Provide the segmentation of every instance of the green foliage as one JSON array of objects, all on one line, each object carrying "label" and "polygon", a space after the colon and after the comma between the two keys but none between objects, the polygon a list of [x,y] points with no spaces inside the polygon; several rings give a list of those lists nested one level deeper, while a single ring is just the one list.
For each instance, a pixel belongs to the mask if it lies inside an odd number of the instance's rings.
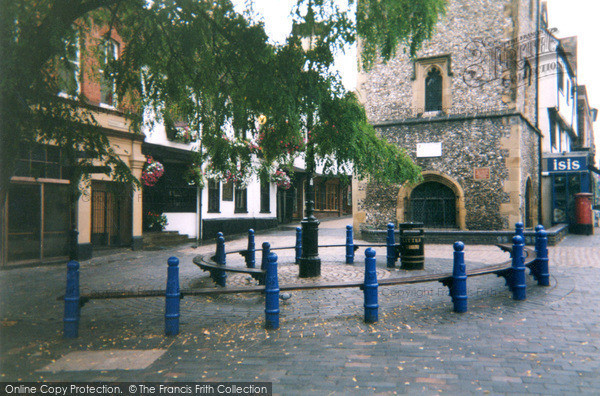
[{"label": "green foliage", "polygon": [[[73,43],[80,37],[84,37],[90,30],[93,12],[105,11],[117,4],[118,0],[94,1],[60,0],[52,1],[20,0],[0,0],[0,75],[0,203],[4,205],[4,199],[21,147],[29,146],[38,141],[58,145],[65,154],[68,166],[72,167],[71,177],[72,195],[78,198],[80,181],[87,178],[86,170],[93,164],[109,166],[113,179],[133,185],[139,185],[126,164],[122,162],[110,147],[106,136],[97,125],[84,97],[65,99],[59,96],[60,80],[56,74],[57,66],[71,67],[67,61],[73,50]],[[144,2],[129,0],[129,5],[141,6]]]},{"label": "green foliage", "polygon": [[361,55],[362,65],[367,70],[372,66],[378,54],[385,61],[393,57],[398,47],[402,45],[408,50],[410,56],[414,56],[425,40],[429,39],[438,20],[438,16],[444,13],[447,0],[358,0],[357,9],[357,31],[362,40],[363,47]]},{"label": "green foliage", "polygon": [[321,121],[314,129],[311,138],[315,144],[316,155],[324,159],[324,171],[333,173],[338,172],[340,167],[351,168],[359,178],[371,177],[383,183],[402,183],[406,181],[414,182],[420,180],[420,170],[401,148],[378,137],[374,129],[367,119],[364,109],[354,93],[348,93],[340,98],[332,98],[323,102],[319,109],[319,117]]},{"label": "green foliage", "polygon": [[[353,162],[356,173],[396,182],[414,179],[416,169],[402,152],[377,138],[356,98],[344,90],[337,75],[331,71],[335,52],[360,36],[363,44],[363,65],[369,65],[378,50],[385,60],[392,56],[397,45],[407,44],[412,55],[424,39],[429,37],[439,14],[444,8],[445,0],[359,0],[355,24],[353,15],[338,8],[333,0],[299,0],[294,10],[295,27],[285,46],[275,46],[269,43],[262,25],[235,12],[229,0],[200,1],[188,0],[82,0],[0,0],[0,100],[0,199],[2,203],[20,147],[41,140],[55,143],[65,150],[71,165],[81,170],[73,173],[73,186],[78,186],[92,160],[110,166],[112,177],[120,181],[137,184],[128,168],[110,148],[106,136],[96,124],[84,98],[65,100],[57,96],[59,88],[53,71],[58,64],[68,65],[68,43],[86,35],[93,25],[105,25],[117,30],[128,45],[122,57],[103,66],[106,74],[116,79],[119,97],[132,93],[139,95],[142,105],[154,108],[157,114],[186,121],[194,131],[201,131],[204,154],[211,158],[213,168],[223,171],[251,167],[250,157],[255,153],[243,140],[262,132],[263,140],[259,156],[266,168],[275,163],[289,163],[295,154],[305,149],[310,170],[315,154],[334,164]],[[223,138],[223,131],[231,125],[240,138],[234,141]],[[260,131],[256,121],[260,115],[266,116],[267,122]],[[309,48],[303,49],[300,42],[311,36]],[[302,140],[311,130],[311,142],[305,147]],[[87,153],[88,160],[77,155],[82,152]],[[98,51],[90,50],[90,55],[98,56]]]}]

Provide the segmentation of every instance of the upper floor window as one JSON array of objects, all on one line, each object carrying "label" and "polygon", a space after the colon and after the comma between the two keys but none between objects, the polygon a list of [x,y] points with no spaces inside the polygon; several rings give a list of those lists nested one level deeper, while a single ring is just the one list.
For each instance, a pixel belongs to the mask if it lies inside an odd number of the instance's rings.
[{"label": "upper floor window", "polygon": [[79,95],[80,91],[80,81],[79,77],[80,73],[80,58],[79,37],[77,36],[65,41],[65,55],[59,60],[58,71],[59,96],[73,98]]},{"label": "upper floor window", "polygon": [[529,86],[531,85],[532,75],[532,71],[530,63],[528,60],[525,60],[523,68],[523,82]]},{"label": "upper floor window", "polygon": [[530,0],[529,3],[529,18],[532,19],[533,19],[534,13],[534,0]]},{"label": "upper floor window", "polygon": [[106,74],[105,72],[108,65],[119,58],[119,43],[112,39],[108,39],[103,44],[102,52],[103,54],[102,65],[100,71],[100,104],[110,107],[117,107],[116,86],[114,78]]},{"label": "upper floor window", "polygon": [[560,91],[564,91],[564,83],[565,85],[564,79],[565,81],[564,74],[564,70],[562,66],[559,63],[558,68],[557,76],[558,80],[558,88]]},{"label": "upper floor window", "polygon": [[451,96],[452,83],[451,56],[448,54],[422,58],[414,60],[412,77],[413,83],[413,110],[416,116],[420,116],[424,113],[432,112],[447,111],[452,107],[452,94]]},{"label": "upper floor window", "polygon": [[437,67],[433,67],[428,73],[425,82],[425,112],[434,111],[442,111],[442,76],[440,71]]},{"label": "upper floor window", "polygon": [[69,179],[70,175],[69,168],[66,163],[65,155],[59,147],[39,144],[35,144],[27,147],[22,147],[15,169],[14,176],[30,177],[37,178],[62,179]]}]

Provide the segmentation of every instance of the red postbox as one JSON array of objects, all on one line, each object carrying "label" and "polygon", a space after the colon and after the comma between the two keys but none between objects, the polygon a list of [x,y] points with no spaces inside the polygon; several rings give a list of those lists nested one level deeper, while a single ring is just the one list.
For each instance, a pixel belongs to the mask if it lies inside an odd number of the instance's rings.
[{"label": "red postbox", "polygon": [[574,231],[578,234],[589,235],[593,235],[593,215],[592,208],[591,199],[593,195],[590,193],[579,193],[575,195],[575,226]]}]

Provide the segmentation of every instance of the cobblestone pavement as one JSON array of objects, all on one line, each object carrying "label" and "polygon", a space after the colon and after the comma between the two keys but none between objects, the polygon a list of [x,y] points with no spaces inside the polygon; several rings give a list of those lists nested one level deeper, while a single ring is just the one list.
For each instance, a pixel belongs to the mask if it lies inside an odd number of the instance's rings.
[{"label": "cobblestone pavement", "polygon": [[[4,270],[0,272],[0,381],[28,380],[71,381],[271,381],[276,395],[463,393],[597,394],[600,387],[600,293],[600,230],[593,236],[570,236],[557,247],[550,247],[551,287],[539,287],[528,277],[527,301],[513,301],[503,279],[491,275],[468,279],[469,312],[455,314],[446,288],[436,282],[379,288],[379,322],[370,325],[363,323],[362,292],[356,288],[294,291],[290,299],[281,303],[280,330],[264,330],[264,297],[259,293],[184,298],[181,302],[180,334],[175,337],[164,337],[164,298],[94,300],[83,306],[78,339],[62,339],[63,303],[56,298],[64,293],[65,265]],[[93,290],[136,290],[164,288],[168,256],[180,257],[181,288],[193,288],[213,285],[207,275],[192,263],[193,256],[213,252],[213,244],[195,248],[187,246],[161,251],[117,251],[80,263],[81,293]],[[59,366],[65,357],[75,352],[152,351],[152,360],[143,368],[123,363],[117,368]],[[343,264],[344,248],[330,248],[319,251],[323,261],[323,280],[361,280],[364,250],[358,250],[354,266]],[[448,245],[426,245],[426,270],[410,274],[451,271],[452,247]],[[502,262],[509,257],[494,246],[467,246],[464,251],[468,267]],[[320,230],[320,244],[344,243],[344,226],[350,219],[322,222]],[[272,246],[293,246],[295,228],[291,227],[257,234],[256,245],[268,240]],[[293,251],[277,251],[284,282],[299,281],[294,274]],[[377,249],[379,277],[407,276],[403,271],[385,269],[385,247]],[[246,241],[239,239],[227,241],[227,250],[244,249]],[[229,275],[230,285],[251,283],[245,275]],[[228,257],[228,265],[243,265],[242,258]]]}]

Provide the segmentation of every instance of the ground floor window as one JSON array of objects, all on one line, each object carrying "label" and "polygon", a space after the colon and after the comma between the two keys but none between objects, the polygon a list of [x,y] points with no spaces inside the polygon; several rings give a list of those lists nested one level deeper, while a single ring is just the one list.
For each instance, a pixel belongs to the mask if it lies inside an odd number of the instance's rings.
[{"label": "ground floor window", "polygon": [[270,213],[270,183],[267,181],[261,181],[261,213]]},{"label": "ground floor window", "polygon": [[235,185],[235,196],[234,200],[235,200],[234,212],[237,213],[247,213],[247,188],[239,185]]},{"label": "ground floor window", "polygon": [[339,202],[340,198],[339,193],[339,185],[337,184],[326,182],[321,184],[317,184],[315,188],[316,189],[315,196],[316,200],[315,205],[315,210],[330,211],[337,211],[339,208]]},{"label": "ground floor window", "polygon": [[212,179],[208,181],[208,212],[212,213],[216,213],[220,212],[220,181]]},{"label": "ground floor window", "polygon": [[575,194],[583,192],[589,192],[589,174],[586,172],[580,172],[576,173],[557,173],[552,175],[552,220],[553,224],[566,223],[570,223],[574,222],[575,201]]},{"label": "ground floor window", "polygon": [[165,171],[163,175],[153,187],[144,187],[144,191],[143,195],[145,212],[152,211],[158,213],[162,213],[167,212],[176,213],[195,212],[197,208],[197,187],[188,183],[184,177],[190,167],[186,164],[169,162],[164,162]]},{"label": "ground floor window", "polygon": [[28,261],[35,261],[50,258],[68,256],[71,207],[68,184],[37,183],[25,184],[15,183],[10,186],[8,196],[8,233],[7,258],[9,262]]}]

